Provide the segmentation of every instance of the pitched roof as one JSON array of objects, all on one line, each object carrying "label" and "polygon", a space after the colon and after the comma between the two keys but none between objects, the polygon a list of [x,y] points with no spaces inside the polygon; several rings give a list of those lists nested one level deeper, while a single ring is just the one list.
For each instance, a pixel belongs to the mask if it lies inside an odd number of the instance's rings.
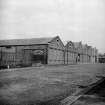
[{"label": "pitched roof", "polygon": [[42,38],[38,38],[26,39],[18,39],[4,40],[0,40],[0,46],[4,46],[13,45],[27,45],[40,44],[47,44],[52,41],[55,37],[46,37]]},{"label": "pitched roof", "polygon": [[73,42],[75,47],[75,48],[79,48],[81,43],[82,42]]},{"label": "pitched roof", "polygon": [[73,46],[74,48],[74,43],[71,41],[70,41],[66,43],[65,47],[68,46]]}]

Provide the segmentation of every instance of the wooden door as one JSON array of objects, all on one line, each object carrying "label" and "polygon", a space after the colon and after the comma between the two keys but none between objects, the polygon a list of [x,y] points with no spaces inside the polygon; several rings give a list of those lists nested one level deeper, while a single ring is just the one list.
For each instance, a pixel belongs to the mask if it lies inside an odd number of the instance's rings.
[{"label": "wooden door", "polygon": [[30,50],[24,50],[24,52],[23,57],[24,55],[23,60],[23,65],[30,66],[28,65],[32,65],[32,51]]}]

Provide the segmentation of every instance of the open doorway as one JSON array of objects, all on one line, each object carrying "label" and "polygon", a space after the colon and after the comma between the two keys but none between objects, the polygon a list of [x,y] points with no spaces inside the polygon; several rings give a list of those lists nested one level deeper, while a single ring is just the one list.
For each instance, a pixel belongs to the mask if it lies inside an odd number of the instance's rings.
[{"label": "open doorway", "polygon": [[80,54],[78,53],[76,60],[77,63],[80,62]]},{"label": "open doorway", "polygon": [[32,53],[32,63],[34,64],[38,63],[42,64],[46,64],[46,57],[44,53],[44,50],[42,49],[36,49],[38,50],[33,50]]}]

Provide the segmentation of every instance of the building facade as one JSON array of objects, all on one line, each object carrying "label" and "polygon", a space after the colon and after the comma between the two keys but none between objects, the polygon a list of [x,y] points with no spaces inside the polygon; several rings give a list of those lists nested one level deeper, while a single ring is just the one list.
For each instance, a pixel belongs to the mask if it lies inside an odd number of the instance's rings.
[{"label": "building facade", "polygon": [[82,42],[74,42],[74,45],[77,51],[77,58],[78,58],[77,62],[80,63],[96,63],[97,61],[98,54],[98,50],[95,48],[91,48],[93,47],[86,44],[82,44]]},{"label": "building facade", "polygon": [[76,59],[77,63],[82,63],[83,61],[83,55],[82,42],[73,42],[74,44],[75,50],[76,48],[77,55]]},{"label": "building facade", "polygon": [[105,53],[103,54],[99,54],[98,57],[98,62],[101,63],[105,63]]},{"label": "building facade", "polygon": [[60,36],[55,36],[57,37],[49,38],[41,38],[29,39],[25,39],[9,40],[4,40],[0,41],[0,66],[3,67],[1,66],[6,66],[8,65],[13,67],[18,66],[30,66],[34,65],[38,63],[45,64],[64,64],[64,46],[62,42],[59,37]]},{"label": "building facade", "polygon": [[64,45],[59,36],[55,36],[57,37],[43,38],[39,38],[27,39],[23,39],[5,40],[1,40],[0,43],[0,67],[4,66],[8,66],[8,65],[12,67],[23,66],[33,66],[39,63],[40,64],[47,64],[51,65],[62,64],[68,64],[85,63],[95,63],[97,62],[98,50],[95,48],[91,48],[93,47],[86,45],[88,44],[82,44],[82,42],[75,42],[69,41],[64,47]]},{"label": "building facade", "polygon": [[57,37],[53,38],[53,40],[48,44],[47,53],[48,55],[47,64],[64,64],[64,45],[60,38],[58,37]]},{"label": "building facade", "polygon": [[75,47],[73,42],[71,41],[69,41],[65,46],[65,64],[76,64],[77,62],[77,51]]}]

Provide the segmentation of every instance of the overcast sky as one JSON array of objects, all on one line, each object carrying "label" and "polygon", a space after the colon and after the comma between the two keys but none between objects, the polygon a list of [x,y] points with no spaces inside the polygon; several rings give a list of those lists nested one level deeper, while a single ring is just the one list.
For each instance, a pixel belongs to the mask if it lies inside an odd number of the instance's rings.
[{"label": "overcast sky", "polygon": [[65,41],[71,40],[72,41],[81,41],[85,44],[86,43],[93,46],[93,47],[97,47],[99,50],[99,52],[105,52],[105,0],[0,0],[0,37],[1,39],[26,38],[43,37],[47,37],[59,35],[62,40]]}]

